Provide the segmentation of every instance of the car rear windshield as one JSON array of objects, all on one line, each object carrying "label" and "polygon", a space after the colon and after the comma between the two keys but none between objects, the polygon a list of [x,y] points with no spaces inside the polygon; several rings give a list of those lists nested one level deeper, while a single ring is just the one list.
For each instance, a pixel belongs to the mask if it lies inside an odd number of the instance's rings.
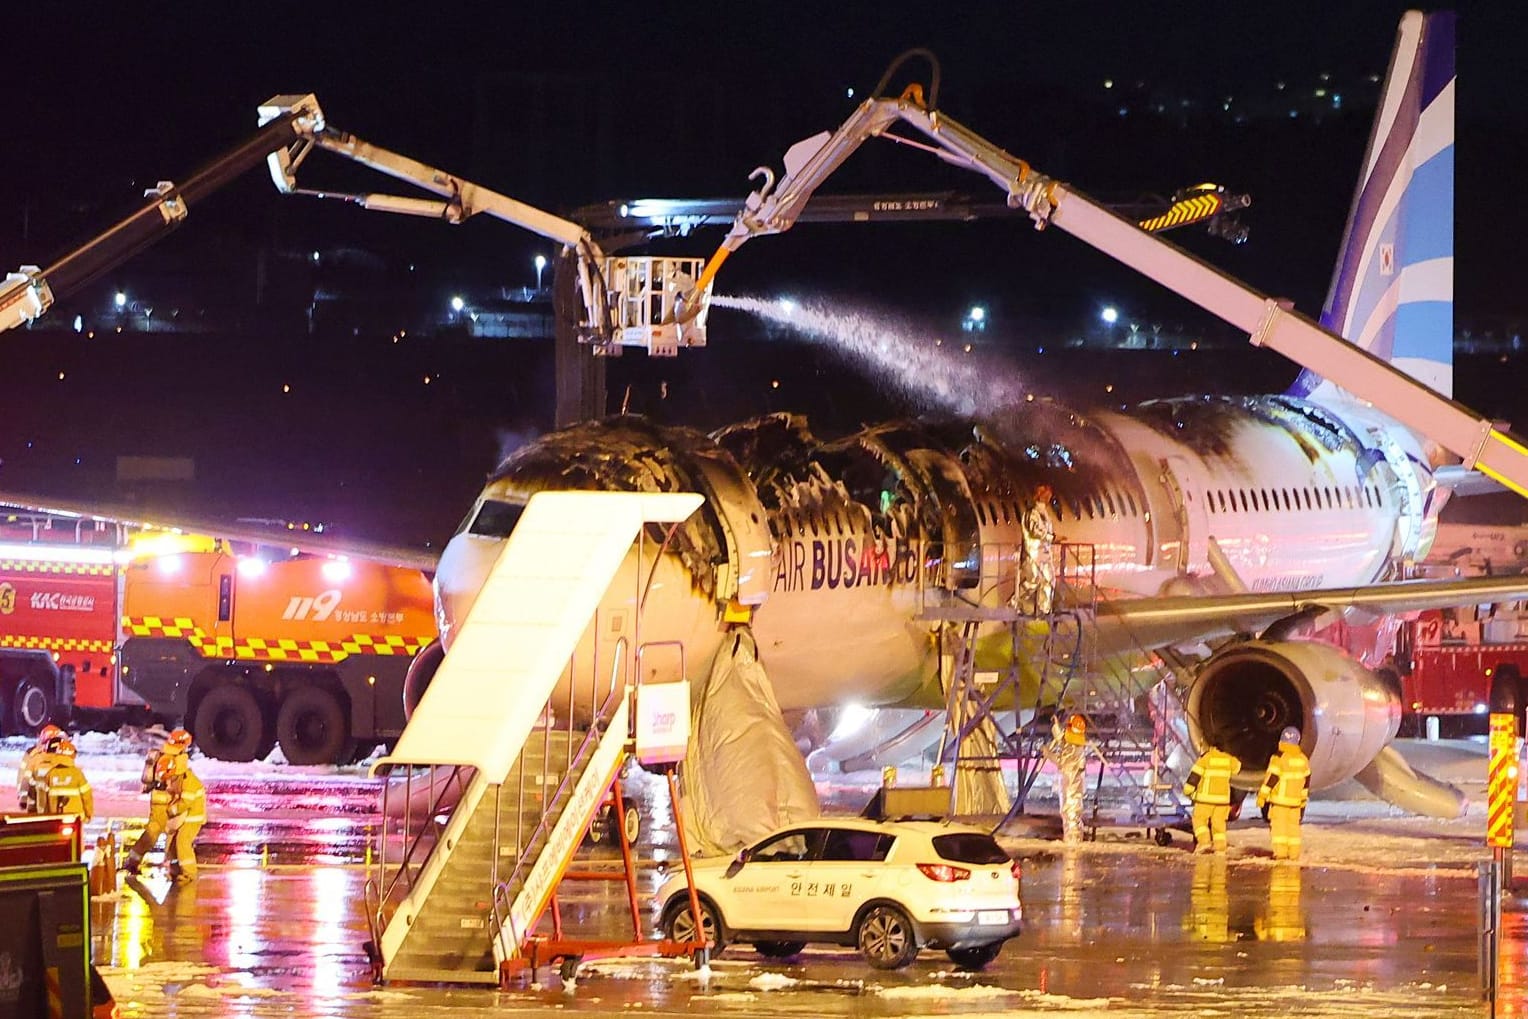
[{"label": "car rear windshield", "polygon": [[992,836],[976,833],[960,833],[933,836],[932,843],[939,856],[945,860],[978,865],[1008,863],[1011,859]]}]

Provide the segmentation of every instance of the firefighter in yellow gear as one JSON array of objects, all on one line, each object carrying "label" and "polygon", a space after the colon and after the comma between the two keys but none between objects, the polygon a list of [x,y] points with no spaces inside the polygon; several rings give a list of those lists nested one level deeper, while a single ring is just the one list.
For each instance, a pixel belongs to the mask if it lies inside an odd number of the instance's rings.
[{"label": "firefighter in yellow gear", "polygon": [[80,816],[83,822],[89,822],[93,817],[93,794],[90,784],[76,762],[77,748],[65,735],[50,739],[49,747],[36,764],[34,772],[34,784],[36,803],[35,812],[49,814],[71,813]]},{"label": "firefighter in yellow gear", "polygon": [[160,837],[167,830],[172,799],[170,784],[187,766],[186,752],[192,742],[190,734],[183,729],[175,729],[167,738],[164,744],[146,756],[141,782],[142,790],[150,796],[148,819],[145,828],[133,845],[124,864],[124,869],[130,874],[138,874],[145,856],[155,848]]},{"label": "firefighter in yellow gear", "polygon": [[21,811],[29,813],[36,812],[35,788],[34,784],[37,765],[48,751],[48,745],[52,740],[66,735],[62,729],[52,723],[44,726],[38,732],[35,744],[26,750],[18,767],[17,782],[18,805]]},{"label": "firefighter in yellow gear", "polygon": [[1284,729],[1280,736],[1277,751],[1268,764],[1265,779],[1257,794],[1257,805],[1265,810],[1271,826],[1273,858],[1277,860],[1298,860],[1301,847],[1301,821],[1309,796],[1310,768],[1309,760],[1301,748],[1301,732],[1292,726]]},{"label": "firefighter in yellow gear", "polygon": [[1197,852],[1225,852],[1228,846],[1226,831],[1232,800],[1231,780],[1241,768],[1240,759],[1211,745],[1196,761],[1182,791],[1193,803],[1192,821]]},{"label": "firefighter in yellow gear", "polygon": [[177,884],[189,884],[197,879],[198,869],[194,843],[207,818],[205,787],[189,766],[190,737],[187,733],[179,753],[170,756],[169,775],[167,783],[171,798],[168,811],[166,857],[171,878]]}]

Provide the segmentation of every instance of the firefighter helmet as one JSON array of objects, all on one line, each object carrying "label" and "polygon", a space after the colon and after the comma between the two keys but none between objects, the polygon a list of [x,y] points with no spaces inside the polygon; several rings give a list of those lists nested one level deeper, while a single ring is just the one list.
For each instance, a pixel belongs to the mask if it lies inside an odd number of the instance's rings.
[{"label": "firefighter helmet", "polygon": [[53,745],[52,752],[68,758],[74,758],[77,753],[77,749],[74,743],[65,735],[57,737],[52,741]]},{"label": "firefighter helmet", "polygon": [[1286,744],[1299,745],[1302,737],[1301,730],[1293,726],[1287,726],[1280,734],[1279,741]]},{"label": "firefighter helmet", "polygon": [[167,736],[164,749],[171,752],[181,752],[188,751],[193,741],[192,735],[185,728],[176,728]]},{"label": "firefighter helmet", "polygon": [[1084,744],[1086,737],[1086,721],[1082,714],[1073,714],[1068,721],[1065,736],[1067,742],[1079,746]]},{"label": "firefighter helmet", "polygon": [[67,735],[60,727],[55,724],[50,723],[43,726],[37,733],[37,741],[38,745],[44,745],[53,739],[59,737]]}]

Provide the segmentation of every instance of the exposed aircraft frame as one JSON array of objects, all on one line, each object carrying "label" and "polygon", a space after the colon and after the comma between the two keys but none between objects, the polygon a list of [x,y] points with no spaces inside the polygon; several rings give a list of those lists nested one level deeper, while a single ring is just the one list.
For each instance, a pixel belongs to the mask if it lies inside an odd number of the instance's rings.
[{"label": "exposed aircraft frame", "polygon": [[[1041,173],[937,109],[937,63],[927,102],[921,84],[909,85],[896,99],[882,96],[892,75],[911,56],[934,59],[926,50],[912,50],[895,60],[874,92],[834,133],[822,132],[793,145],[784,156],[785,175],[777,181],[772,170],[760,167],[763,184],[749,195],[728,234],[699,275],[696,299],[686,301],[679,317],[704,311],[709,287],[726,258],[751,237],[786,232],[800,217],[816,189],[865,142],[877,136],[927,151],[946,162],[983,174],[1007,193],[1008,205],[1026,210],[1038,229],[1057,226],[1248,333],[1253,345],[1266,346],[1340,386],[1418,433],[1428,436],[1464,459],[1463,467],[1476,469],[1528,498],[1528,444],[1292,309],[1286,301],[1269,297],[1116,214],[1070,186]],[[900,122],[923,134],[933,145],[889,133]]]}]

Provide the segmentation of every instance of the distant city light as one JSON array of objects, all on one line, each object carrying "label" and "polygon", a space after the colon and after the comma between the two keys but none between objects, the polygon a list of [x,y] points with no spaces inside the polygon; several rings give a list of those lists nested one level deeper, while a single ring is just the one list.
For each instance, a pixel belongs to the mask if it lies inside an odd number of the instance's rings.
[{"label": "distant city light", "polygon": [[290,384],[283,384],[282,389],[283,394],[290,393],[291,389]]},{"label": "distant city light", "polygon": [[534,256],[533,262],[536,272],[536,289],[541,291],[543,272],[547,264],[547,260],[545,256],[539,253]]},{"label": "distant city light", "polygon": [[83,319],[81,315],[75,315],[73,322],[73,328],[76,333],[79,333],[83,331]]},{"label": "distant city light", "polygon": [[1118,320],[1119,315],[1117,310],[1113,305],[1104,307],[1100,313],[1100,317],[1103,322],[1110,325],[1115,324]]}]

